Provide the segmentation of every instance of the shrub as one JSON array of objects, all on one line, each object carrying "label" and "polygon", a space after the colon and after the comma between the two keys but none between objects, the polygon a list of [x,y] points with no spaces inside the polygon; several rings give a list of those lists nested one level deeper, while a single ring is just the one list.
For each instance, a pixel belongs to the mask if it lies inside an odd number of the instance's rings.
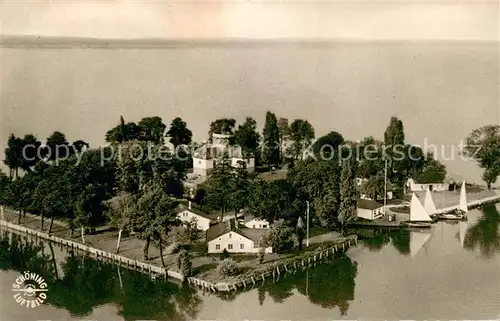
[{"label": "shrub", "polygon": [[265,253],[265,249],[262,247],[260,250],[259,248],[258,257],[259,264],[262,264],[264,260]]},{"label": "shrub", "polygon": [[223,260],[231,257],[230,256],[230,255],[228,251],[226,250],[228,249],[224,249],[222,253],[222,258]]},{"label": "shrub", "polygon": [[236,264],[232,258],[226,258],[220,262],[217,268],[219,275],[224,276],[228,276],[236,274],[237,268]]},{"label": "shrub", "polygon": [[272,225],[269,233],[266,240],[262,243],[268,246],[272,247],[273,251],[277,253],[281,253],[283,251],[290,249],[293,245],[293,237],[294,229],[290,228],[285,221],[281,219],[277,221]]},{"label": "shrub", "polygon": [[181,250],[178,256],[177,260],[177,264],[178,268],[183,276],[185,278],[191,275],[192,269],[192,259],[190,254],[185,250]]}]

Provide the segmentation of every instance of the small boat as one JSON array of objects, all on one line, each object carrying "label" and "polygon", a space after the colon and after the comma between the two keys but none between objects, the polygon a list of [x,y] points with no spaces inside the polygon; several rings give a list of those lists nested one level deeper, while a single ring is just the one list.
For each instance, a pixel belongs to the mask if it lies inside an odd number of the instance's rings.
[{"label": "small boat", "polygon": [[439,219],[446,220],[463,220],[467,218],[467,214],[468,210],[466,192],[465,181],[463,181],[460,194],[460,198],[459,205],[457,209],[450,213],[443,213],[438,216]]},{"label": "small boat", "polygon": [[403,226],[419,228],[429,228],[432,226],[431,222],[433,221],[415,194],[414,192],[411,199],[409,220],[401,223]]}]

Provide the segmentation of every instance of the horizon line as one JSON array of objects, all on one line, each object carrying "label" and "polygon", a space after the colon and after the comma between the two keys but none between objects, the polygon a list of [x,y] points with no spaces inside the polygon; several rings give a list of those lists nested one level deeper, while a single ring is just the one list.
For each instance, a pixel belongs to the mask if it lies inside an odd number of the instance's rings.
[{"label": "horizon line", "polygon": [[25,47],[42,46],[47,45],[51,47],[77,45],[75,46],[84,45],[92,47],[106,45],[108,46],[137,44],[146,47],[177,45],[234,45],[245,44],[249,45],[268,44],[284,45],[289,44],[300,44],[323,45],[344,43],[357,44],[379,43],[380,44],[406,44],[417,43],[440,44],[462,44],[466,43],[483,44],[500,44],[500,40],[474,39],[433,39],[417,38],[413,39],[351,38],[346,37],[330,38],[314,37],[316,38],[296,37],[256,38],[235,37],[217,38],[213,37],[191,38],[166,38],[159,37],[137,38],[102,38],[96,37],[62,36],[39,35],[23,34],[1,34],[1,46]]}]

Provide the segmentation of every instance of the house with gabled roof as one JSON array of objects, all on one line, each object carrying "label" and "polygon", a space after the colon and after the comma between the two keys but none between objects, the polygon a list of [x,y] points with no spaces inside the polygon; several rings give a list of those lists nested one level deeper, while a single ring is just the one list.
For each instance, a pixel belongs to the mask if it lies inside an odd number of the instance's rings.
[{"label": "house with gabled roof", "polygon": [[[264,241],[269,232],[269,229],[264,229],[239,227],[235,219],[232,220],[224,221],[208,229],[206,235],[208,253],[221,253],[225,250],[230,253],[257,253],[264,245]],[[265,253],[272,253],[272,247],[265,247]]]},{"label": "house with gabled roof", "polygon": [[249,228],[257,228],[268,229],[270,228],[270,224],[267,220],[255,217],[253,215],[249,214],[245,214],[242,224],[246,227]]},{"label": "house with gabled roof", "polygon": [[200,176],[204,177],[210,174],[216,166],[216,162],[224,155],[228,156],[232,167],[236,168],[240,167],[239,162],[244,162],[248,172],[255,172],[255,158],[252,156],[244,155],[243,151],[240,146],[231,145],[230,143],[232,136],[229,134],[213,133],[210,138],[210,142],[205,143],[194,151],[193,156],[193,173]]},{"label": "house with gabled roof", "polygon": [[380,218],[384,215],[384,206],[381,204],[377,202],[371,200],[365,199],[360,199],[358,200],[357,209],[357,217],[369,220],[374,220]]},{"label": "house with gabled roof", "polygon": [[410,178],[407,182],[407,188],[412,192],[421,191],[425,191],[430,190],[431,192],[434,191],[448,191],[450,186],[450,182],[440,181],[417,181],[412,178]]},{"label": "house with gabled roof", "polygon": [[188,207],[181,205],[176,208],[177,218],[181,221],[186,223],[195,221],[197,229],[204,231],[208,230],[211,226],[217,223],[217,216],[215,215],[206,213],[191,206],[191,203],[189,203]]}]

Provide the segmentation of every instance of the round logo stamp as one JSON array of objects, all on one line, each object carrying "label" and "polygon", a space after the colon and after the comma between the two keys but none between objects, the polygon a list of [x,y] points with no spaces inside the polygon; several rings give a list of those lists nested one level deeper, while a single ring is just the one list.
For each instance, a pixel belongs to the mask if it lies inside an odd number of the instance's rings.
[{"label": "round logo stamp", "polygon": [[16,293],[13,296],[16,302],[22,306],[29,308],[34,308],[41,305],[45,300],[47,298],[46,293],[48,291],[46,282],[43,277],[42,277],[36,273],[26,271],[19,276],[18,276],[12,286],[12,291]]}]

